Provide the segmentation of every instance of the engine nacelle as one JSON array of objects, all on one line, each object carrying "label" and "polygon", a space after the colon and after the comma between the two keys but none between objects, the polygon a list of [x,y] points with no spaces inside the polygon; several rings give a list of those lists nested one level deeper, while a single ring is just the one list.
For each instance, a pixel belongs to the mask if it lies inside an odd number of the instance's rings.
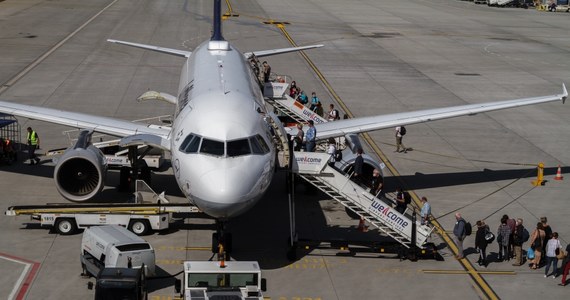
[{"label": "engine nacelle", "polygon": [[57,160],[54,172],[54,178],[58,192],[64,197],[70,201],[79,202],[85,201],[92,198],[103,189],[105,181],[107,166],[106,160],[104,154],[96,147],[91,145],[90,141],[92,132],[88,131],[82,131],[76,144],[65,151],[63,155]]},{"label": "engine nacelle", "polygon": [[[342,151],[343,155],[342,161],[336,163],[335,166],[341,170],[346,173],[352,173],[355,160],[357,156],[357,149],[362,148],[360,140],[357,134],[345,134],[345,140],[347,147],[346,149]],[[376,161],[373,157],[365,153],[362,156],[364,162],[363,167],[363,180],[367,182],[371,179],[373,170],[378,169],[382,177],[384,177],[380,163]]]}]

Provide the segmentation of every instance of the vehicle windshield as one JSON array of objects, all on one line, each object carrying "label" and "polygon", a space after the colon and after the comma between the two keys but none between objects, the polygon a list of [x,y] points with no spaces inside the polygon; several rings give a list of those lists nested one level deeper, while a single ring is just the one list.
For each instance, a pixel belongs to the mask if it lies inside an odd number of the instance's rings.
[{"label": "vehicle windshield", "polygon": [[258,273],[227,273],[223,274],[207,273],[192,273],[187,275],[187,288],[200,287],[208,288],[210,290],[214,290],[218,289],[220,290],[239,289],[239,287],[244,287],[248,285],[253,285],[257,286],[258,282]]}]

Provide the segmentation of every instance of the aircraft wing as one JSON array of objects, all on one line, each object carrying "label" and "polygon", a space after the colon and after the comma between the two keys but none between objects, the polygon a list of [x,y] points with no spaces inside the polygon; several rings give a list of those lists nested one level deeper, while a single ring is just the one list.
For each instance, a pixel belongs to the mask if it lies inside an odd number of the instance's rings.
[{"label": "aircraft wing", "polygon": [[142,44],[124,41],[111,39],[109,39],[106,41],[113,43],[125,45],[133,47],[138,48],[149,50],[157,52],[164,53],[177,56],[186,57],[190,57],[190,56],[192,52],[190,51],[179,50],[175,49],[156,46],[152,45]]},{"label": "aircraft wing", "polygon": [[458,106],[423,110],[419,111],[407,112],[358,118],[315,124],[317,132],[317,139],[321,140],[331,137],[336,137],[351,133],[359,133],[395,127],[402,125],[414,124],[468,115],[474,115],[479,113],[523,106],[562,100],[564,102],[568,95],[566,88],[563,83],[563,93],[555,95],[537,97],[485,103],[464,105]]},{"label": "aircraft wing", "polygon": [[244,53],[245,58],[250,58],[253,54],[257,57],[261,57],[275,55],[292,52],[306,50],[310,49],[323,47],[324,45],[320,44],[318,45],[311,45],[299,47],[294,47],[277,49],[265,50],[256,51],[252,52],[248,52]]},{"label": "aircraft wing", "polygon": [[97,116],[81,113],[64,111],[60,110],[36,106],[26,105],[9,102],[0,101],[0,112],[16,116],[58,124],[81,129],[92,129],[93,131],[112,135],[122,137],[138,134],[148,134],[158,136],[165,139],[169,139],[170,127],[166,127],[152,126],[145,124],[133,122],[107,117]]}]

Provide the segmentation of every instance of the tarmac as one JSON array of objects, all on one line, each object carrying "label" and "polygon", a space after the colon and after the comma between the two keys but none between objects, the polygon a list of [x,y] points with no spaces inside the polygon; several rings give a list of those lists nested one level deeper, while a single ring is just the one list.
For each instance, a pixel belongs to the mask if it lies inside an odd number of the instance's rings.
[{"label": "tarmac", "polygon": [[[302,253],[296,262],[286,258],[289,225],[285,176],[278,174],[265,197],[250,211],[230,222],[234,240],[233,260],[258,260],[269,283],[265,298],[282,300],[451,298],[472,299],[561,299],[568,295],[568,287],[559,287],[560,279],[543,278],[544,271],[512,266],[513,261],[496,263],[498,244],[487,247],[491,262],[486,269],[475,265],[474,234],[465,241],[466,259],[458,261],[447,237],[455,224],[454,212],[461,212],[468,221],[484,220],[495,231],[503,214],[523,219],[530,232],[542,215],[559,235],[564,248],[570,240],[568,186],[570,163],[570,105],[552,103],[408,126],[403,142],[411,151],[395,154],[394,130],[384,130],[362,135],[369,144],[364,151],[383,159],[387,190],[400,185],[430,200],[433,215],[446,233],[431,237],[445,261],[425,260],[413,262],[378,252],[355,256],[335,249],[313,249]],[[307,92],[315,91],[326,108],[330,102],[350,117],[354,117],[561,93],[562,83],[570,84],[569,14],[510,8],[493,8],[464,1],[449,0],[353,1],[329,0],[301,1],[297,0],[227,1],[234,16],[223,22],[223,35],[243,52],[321,43],[324,48],[266,58],[275,73],[292,77]],[[173,113],[173,106],[163,103],[136,103],[135,98],[149,89],[176,94],[182,58],[106,43],[109,38],[189,50],[210,37],[212,1],[58,0],[0,1],[0,99],[10,101],[133,120]],[[86,284],[95,280],[82,278],[79,259],[81,235],[61,236],[42,228],[28,218],[2,216],[0,222],[0,299],[84,299],[94,297]],[[376,240],[377,231],[358,232],[358,220],[351,220],[340,205],[298,183],[296,197],[297,228],[301,236],[316,239]],[[144,236],[155,247],[159,275],[178,274],[184,260],[208,260],[214,221],[207,218],[178,219],[169,231]],[[26,166],[22,152],[18,164],[0,166],[1,210],[14,205],[57,203],[64,201],[54,188],[52,163],[46,159],[38,166]],[[21,129],[31,125],[41,138],[41,152],[70,145],[64,127],[20,118]],[[153,175],[152,187],[174,201],[185,201],[169,172]],[[150,281],[150,300],[173,299],[175,295],[172,278]],[[130,195],[117,192],[118,173],[110,172],[100,200],[127,200]],[[545,186],[532,186],[538,162],[545,163]],[[553,180],[559,164],[565,180]]]}]

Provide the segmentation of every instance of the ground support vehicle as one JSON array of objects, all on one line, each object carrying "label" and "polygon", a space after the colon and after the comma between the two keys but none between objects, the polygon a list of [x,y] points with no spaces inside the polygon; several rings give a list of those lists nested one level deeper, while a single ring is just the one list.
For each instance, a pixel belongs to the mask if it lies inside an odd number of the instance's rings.
[{"label": "ground support vehicle", "polygon": [[[144,300],[148,299],[146,283],[146,277],[141,268],[137,269],[123,268],[104,268],[99,272],[95,285],[95,300],[122,300],[126,299],[139,300]],[[92,283],[90,283],[89,288],[92,289]]]},{"label": "ground support vehicle", "polygon": [[147,242],[121,226],[112,225],[110,226],[99,226],[87,229],[84,233],[82,238],[80,258],[84,276],[85,275],[97,276],[105,268],[142,268],[145,274],[152,276],[155,274],[155,252],[151,245]]},{"label": "ground support vehicle", "polygon": [[261,278],[261,270],[258,263],[254,261],[186,261],[184,264],[184,277],[182,281],[176,280],[176,292],[180,294],[181,298],[189,300],[194,299],[263,299],[262,291],[266,291],[266,280]]},{"label": "ground support vehicle", "polygon": [[77,230],[102,225],[119,225],[127,228],[138,235],[143,235],[147,234],[152,230],[159,231],[168,229],[170,224],[173,213],[193,213],[198,212],[197,208],[189,203],[167,203],[133,204],[126,203],[114,204],[107,203],[91,204],[70,204],[63,203],[59,204],[55,204],[24,206],[12,206],[7,209],[5,214],[9,216],[30,215],[31,219],[39,221],[41,226],[51,227],[58,233],[64,235],[74,234]]}]

